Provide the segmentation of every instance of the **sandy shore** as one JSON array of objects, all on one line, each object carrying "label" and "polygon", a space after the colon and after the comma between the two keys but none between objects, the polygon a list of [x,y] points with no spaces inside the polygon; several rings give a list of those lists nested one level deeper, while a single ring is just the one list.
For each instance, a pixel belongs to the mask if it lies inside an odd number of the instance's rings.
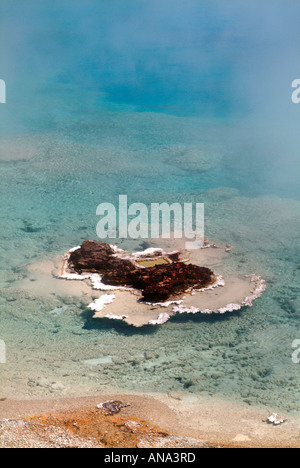
[{"label": "sandy shore", "polygon": [[[0,426],[2,446],[46,447],[51,445],[88,447],[124,447],[128,448],[149,447],[245,447],[256,448],[278,447],[300,448],[300,415],[288,415],[288,420],[285,424],[278,426],[267,424],[266,419],[272,411],[264,408],[256,408],[234,402],[221,400],[211,397],[187,397],[179,393],[167,395],[156,394],[146,395],[134,394],[112,395],[99,395],[92,398],[77,398],[60,400],[22,401],[7,400],[0,402]],[[131,404],[117,415],[107,416],[96,408],[97,404],[107,400],[119,400]],[[49,439],[45,436],[45,426],[49,432]]]}]

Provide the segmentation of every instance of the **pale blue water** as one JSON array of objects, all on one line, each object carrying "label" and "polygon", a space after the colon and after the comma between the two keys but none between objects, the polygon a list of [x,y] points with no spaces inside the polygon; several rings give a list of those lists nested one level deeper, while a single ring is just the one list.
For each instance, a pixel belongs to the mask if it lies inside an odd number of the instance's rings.
[{"label": "pale blue water", "polygon": [[[300,76],[298,48],[300,9],[293,1],[251,2],[241,7],[238,2],[178,1],[36,1],[2,0],[0,8],[1,42],[0,78],[6,80],[8,104],[0,106],[1,236],[1,321],[0,336],[7,344],[7,365],[0,368],[3,375],[3,392],[19,398],[93,394],[111,387],[125,390],[166,392],[180,390],[197,394],[208,393],[280,409],[299,411],[300,366],[292,363],[292,341],[299,339],[300,219],[300,175],[299,132],[300,108],[291,103],[291,82]],[[94,321],[83,303],[71,298],[64,302],[58,297],[33,298],[16,289],[15,282],[24,276],[24,265],[55,257],[88,238],[96,238],[96,206],[102,202],[116,203],[119,194],[127,194],[130,202],[204,202],[206,207],[206,235],[217,242],[232,243],[235,247],[229,266],[243,273],[255,272],[266,279],[269,289],[253,308],[223,317],[176,318],[161,327],[139,330],[109,322]],[[114,362],[90,369],[82,361],[111,355]],[[66,390],[52,388],[53,382],[60,382]]]}]

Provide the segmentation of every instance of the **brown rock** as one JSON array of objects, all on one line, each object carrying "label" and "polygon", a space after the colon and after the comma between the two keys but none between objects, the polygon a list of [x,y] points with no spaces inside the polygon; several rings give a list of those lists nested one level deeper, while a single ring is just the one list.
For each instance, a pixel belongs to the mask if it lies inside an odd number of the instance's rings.
[{"label": "brown rock", "polygon": [[102,275],[102,280],[106,285],[121,286],[126,286],[140,290],[145,301],[154,302],[162,302],[174,297],[177,297],[194,288],[199,289],[206,287],[214,282],[214,274],[210,269],[178,261],[179,255],[174,253],[171,259],[169,255],[170,263],[157,265],[147,268],[138,267],[130,260],[121,258],[115,255],[115,253],[109,245],[105,243],[92,241],[87,241],[82,244],[81,248],[71,253],[69,260],[69,265],[71,269],[80,274],[84,272],[99,273]]}]

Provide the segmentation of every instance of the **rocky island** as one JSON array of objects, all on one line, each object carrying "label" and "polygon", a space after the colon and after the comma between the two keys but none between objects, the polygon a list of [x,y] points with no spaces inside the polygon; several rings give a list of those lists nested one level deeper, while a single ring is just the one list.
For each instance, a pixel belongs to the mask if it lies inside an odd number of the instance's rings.
[{"label": "rocky island", "polygon": [[[81,247],[71,252],[68,262],[69,270],[80,275],[90,273],[94,273],[102,275],[102,281],[104,285],[115,286],[123,286],[135,289],[141,291],[143,300],[147,302],[164,302],[168,300],[177,298],[193,289],[203,289],[215,283],[216,278],[213,272],[208,268],[186,263],[180,261],[180,252],[178,251],[168,254],[159,249],[146,251],[139,259],[132,257],[128,257],[122,258],[116,250],[111,246],[103,242],[85,241]],[[148,260],[155,264],[151,266],[146,266]]]},{"label": "rocky island", "polygon": [[221,314],[237,311],[244,307],[252,306],[254,300],[261,296],[266,287],[265,282],[261,277],[254,274],[246,275],[215,273],[215,269],[222,270],[225,258],[233,250],[207,242],[201,249],[186,251],[182,241],[159,239],[151,240],[151,247],[141,252],[130,253],[114,245],[95,241],[86,241],[80,246],[73,248],[64,256],[63,264],[58,278],[65,280],[78,280],[91,285],[92,289],[103,292],[98,298],[91,292],[92,301],[88,306],[94,313],[93,318],[105,318],[124,321],[137,327],[145,325],[158,325],[167,322],[171,316],[178,314]]}]

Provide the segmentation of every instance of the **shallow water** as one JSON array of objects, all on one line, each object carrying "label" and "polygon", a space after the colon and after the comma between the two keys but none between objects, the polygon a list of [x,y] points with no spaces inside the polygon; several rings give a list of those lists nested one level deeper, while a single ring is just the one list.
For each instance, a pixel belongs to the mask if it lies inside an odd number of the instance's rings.
[{"label": "shallow water", "polygon": [[[7,345],[7,364],[0,367],[4,397],[27,398],[92,394],[112,388],[119,391],[158,392],[182,391],[198,395],[205,393],[227,397],[280,410],[299,410],[300,367],[292,362],[292,341],[300,338],[299,319],[300,246],[299,135],[296,131],[299,115],[289,100],[290,75],[296,68],[293,48],[277,40],[277,29],[287,30],[290,41],[297,35],[295,27],[299,8],[288,12],[280,1],[272,14],[273,25],[259,24],[253,11],[231,9],[233,21],[217,2],[205,10],[191,0],[183,12],[178,3],[171,11],[169,2],[154,3],[157,9],[144,2],[114,2],[114,8],[106,2],[61,2],[39,2],[31,0],[25,10],[18,1],[2,2],[1,16],[6,42],[3,75],[9,90],[8,104],[0,106],[1,236],[1,260],[0,337]],[[206,211],[206,234],[212,241],[235,245],[226,265],[227,270],[259,274],[267,281],[268,289],[252,308],[223,316],[177,317],[160,327],[147,327],[140,330],[110,321],[94,320],[84,301],[50,295],[38,298],[16,288],[16,282],[26,275],[25,265],[52,258],[87,239],[96,237],[96,207],[103,202],[117,203],[119,194],[128,194],[128,202],[204,202]],[[277,62],[271,53],[273,40],[286,65],[286,74],[278,73]],[[241,43],[250,63],[258,66],[259,76],[251,71],[240,54]],[[120,247],[141,250],[141,241],[119,243]],[[273,90],[277,85],[276,99],[261,91],[271,84]],[[267,58],[271,76],[260,68]],[[23,41],[16,41],[16,30]]]}]

